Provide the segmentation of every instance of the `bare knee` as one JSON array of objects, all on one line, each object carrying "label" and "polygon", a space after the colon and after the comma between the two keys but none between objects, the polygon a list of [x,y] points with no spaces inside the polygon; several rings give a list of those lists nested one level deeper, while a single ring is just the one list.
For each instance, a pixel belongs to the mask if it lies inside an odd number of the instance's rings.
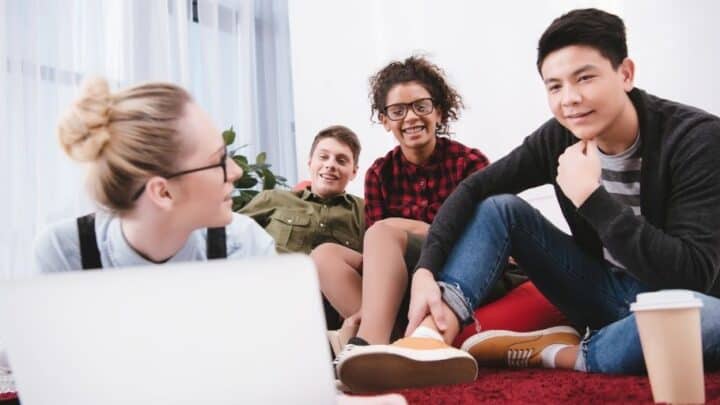
[{"label": "bare knee", "polygon": [[339,245],[331,243],[324,243],[312,249],[310,256],[314,263],[320,276],[327,272],[330,268],[334,267],[333,262],[337,261],[339,254],[338,249]]},{"label": "bare knee", "polygon": [[330,273],[334,273],[346,269],[357,272],[361,272],[362,262],[362,257],[360,253],[338,244],[332,243],[324,243],[312,249],[310,256],[314,263],[317,269],[319,277],[324,277]]},{"label": "bare knee", "polygon": [[311,259],[317,263],[319,261],[323,261],[327,259],[331,259],[336,256],[339,245],[331,243],[324,243],[315,247],[310,253]]},{"label": "bare knee", "polygon": [[384,244],[384,245],[390,243],[399,246],[404,250],[407,243],[407,232],[382,220],[373,224],[365,233],[365,242],[368,243],[378,242]]}]

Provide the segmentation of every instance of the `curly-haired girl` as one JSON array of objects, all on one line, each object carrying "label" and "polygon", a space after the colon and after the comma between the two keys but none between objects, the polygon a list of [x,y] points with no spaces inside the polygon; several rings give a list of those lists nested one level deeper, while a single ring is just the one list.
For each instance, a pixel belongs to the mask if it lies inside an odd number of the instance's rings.
[{"label": "curly-haired girl", "polygon": [[443,71],[423,57],[414,56],[390,63],[370,78],[371,113],[397,141],[399,145],[375,161],[365,175],[365,222],[367,230],[364,239],[363,254],[339,245],[327,244],[318,246],[312,254],[318,268],[321,288],[327,299],[346,321],[339,336],[330,335],[336,352],[348,337],[352,336],[345,352],[359,345],[389,343],[394,330],[399,333],[407,321],[408,276],[418,259],[421,246],[429,225],[443,201],[464,178],[488,165],[488,159],[478,150],[449,139],[449,122],[457,119],[463,105],[461,95],[448,84]]}]

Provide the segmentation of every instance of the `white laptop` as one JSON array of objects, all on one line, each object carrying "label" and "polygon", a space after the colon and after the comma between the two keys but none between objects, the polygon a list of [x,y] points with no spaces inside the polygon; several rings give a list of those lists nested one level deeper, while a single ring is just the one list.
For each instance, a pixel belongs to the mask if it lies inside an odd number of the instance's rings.
[{"label": "white laptop", "polygon": [[304,255],[287,255],[274,258],[182,264],[117,270],[83,271],[40,276],[32,279],[0,283],[0,338],[5,344],[23,405],[56,404],[88,405],[141,403],[154,404],[334,404],[336,394],[319,289],[313,263]]}]

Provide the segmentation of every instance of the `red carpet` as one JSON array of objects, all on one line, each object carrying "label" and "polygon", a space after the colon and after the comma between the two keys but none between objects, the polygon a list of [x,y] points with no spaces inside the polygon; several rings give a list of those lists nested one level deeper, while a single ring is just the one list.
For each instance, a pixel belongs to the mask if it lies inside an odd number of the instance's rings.
[{"label": "red carpet", "polygon": [[[615,376],[564,371],[534,369],[506,370],[481,369],[479,377],[474,383],[459,385],[399,391],[411,405],[418,404],[454,405],[459,404],[570,404],[617,403],[615,404],[641,403],[652,404],[652,397],[648,379],[644,376]],[[720,404],[720,371],[706,374],[705,384],[706,390],[706,400],[708,404]],[[2,394],[0,399],[3,404],[19,403],[12,396]]]},{"label": "red carpet", "polygon": [[[471,384],[399,391],[410,404],[506,404],[511,403],[522,404],[535,403],[539,404],[604,403],[652,403],[652,396],[647,376],[614,376],[567,371],[534,369],[508,370],[481,369],[477,380]],[[720,372],[707,373],[705,381],[707,403],[720,404]]]}]

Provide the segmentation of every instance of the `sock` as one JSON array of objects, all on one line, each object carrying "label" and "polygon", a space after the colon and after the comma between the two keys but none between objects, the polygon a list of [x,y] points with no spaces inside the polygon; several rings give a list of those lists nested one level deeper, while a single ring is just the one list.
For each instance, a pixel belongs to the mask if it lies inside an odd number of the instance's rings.
[{"label": "sock", "polygon": [[349,339],[347,343],[348,345],[363,346],[368,346],[369,344],[366,340],[358,336],[354,336]]},{"label": "sock", "polygon": [[422,325],[415,329],[415,330],[411,335],[411,337],[429,338],[445,342],[442,335],[438,332],[428,327]]},{"label": "sock", "polygon": [[541,353],[542,365],[545,368],[554,368],[556,367],[555,363],[555,359],[559,351],[567,347],[570,347],[570,345],[562,344],[551,344],[544,348]]}]

